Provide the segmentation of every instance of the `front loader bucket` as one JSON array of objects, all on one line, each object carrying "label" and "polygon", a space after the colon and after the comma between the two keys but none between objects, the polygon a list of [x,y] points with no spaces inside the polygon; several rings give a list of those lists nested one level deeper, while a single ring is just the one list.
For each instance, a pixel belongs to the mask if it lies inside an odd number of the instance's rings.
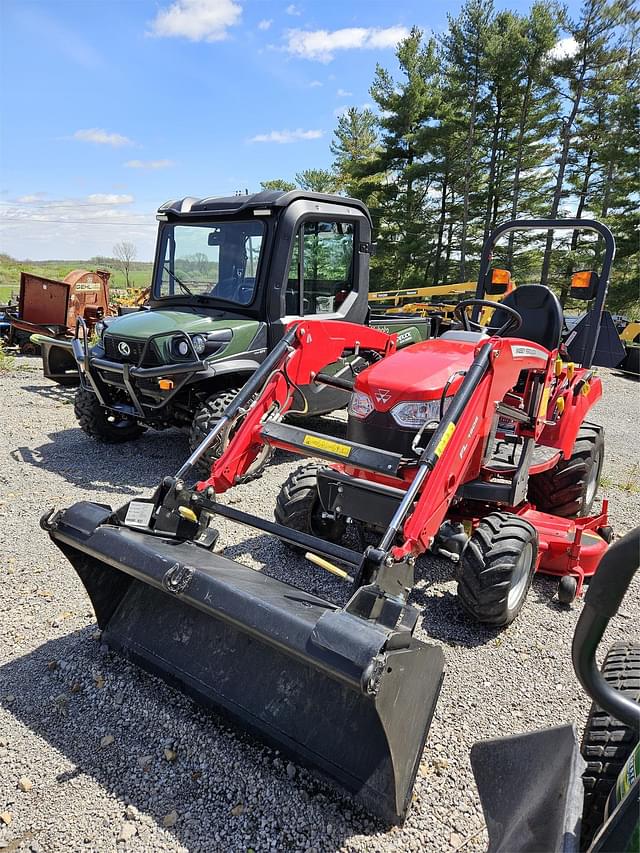
[{"label": "front loader bucket", "polygon": [[397,648],[387,628],[342,610],[325,601],[226,558],[192,542],[165,538],[118,524],[110,508],[82,501],[44,523],[52,538],[72,564],[88,591],[106,644],[206,704],[221,711],[355,795],[373,813],[394,824],[402,821],[409,806],[413,785],[441,685],[443,670],[443,651],[412,638],[405,648]]}]

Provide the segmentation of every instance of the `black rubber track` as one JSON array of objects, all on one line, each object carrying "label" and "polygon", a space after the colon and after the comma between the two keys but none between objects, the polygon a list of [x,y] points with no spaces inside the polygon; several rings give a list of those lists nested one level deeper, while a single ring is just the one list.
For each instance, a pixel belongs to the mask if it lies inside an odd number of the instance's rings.
[{"label": "black rubber track", "polygon": [[529,481],[528,497],[538,510],[562,517],[569,518],[588,514],[594,499],[587,503],[586,495],[589,478],[594,464],[598,464],[598,474],[601,469],[604,456],[604,433],[601,428],[584,424],[579,431],[570,458],[560,460],[553,468],[531,477]]},{"label": "black rubber track", "polygon": [[[603,820],[606,801],[623,766],[637,742],[637,732],[614,718],[593,702],[586,724],[581,749],[582,755],[587,763],[587,768],[583,776],[585,794],[581,841],[581,849],[587,849]],[[606,681],[636,701],[640,703],[640,643],[620,643],[615,644],[609,649],[601,670]]]},{"label": "black rubber track", "polygon": [[345,529],[344,522],[329,520],[322,520],[318,515],[320,507],[317,485],[317,472],[325,466],[317,463],[311,463],[297,469],[289,475],[278,495],[274,512],[275,521],[294,530],[321,537],[329,541],[337,542],[341,539]]},{"label": "black rubber track", "polygon": [[145,427],[132,420],[123,419],[116,423],[108,420],[109,412],[102,406],[94,393],[81,386],[76,391],[74,402],[74,412],[80,428],[88,435],[104,443],[120,443],[136,439],[144,433]]},{"label": "black rubber track", "polygon": [[[504,512],[494,512],[482,519],[465,546],[458,569],[458,597],[463,608],[477,621],[495,626],[506,626],[515,618],[525,600],[533,576],[538,547],[537,533],[529,523],[513,514]],[[509,608],[508,599],[514,578],[514,569],[524,549],[530,543],[532,547],[532,564],[526,584],[518,601]]]}]

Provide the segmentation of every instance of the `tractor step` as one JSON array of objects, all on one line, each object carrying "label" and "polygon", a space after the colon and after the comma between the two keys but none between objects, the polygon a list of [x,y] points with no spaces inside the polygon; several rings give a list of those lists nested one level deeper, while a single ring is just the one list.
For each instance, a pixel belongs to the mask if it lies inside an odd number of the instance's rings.
[{"label": "tractor step", "polygon": [[340,462],[361,469],[389,476],[396,476],[402,459],[402,454],[381,450],[365,445],[321,434],[287,424],[272,422],[267,422],[261,427],[260,436],[270,446],[295,452],[299,455],[310,456],[333,462]]}]

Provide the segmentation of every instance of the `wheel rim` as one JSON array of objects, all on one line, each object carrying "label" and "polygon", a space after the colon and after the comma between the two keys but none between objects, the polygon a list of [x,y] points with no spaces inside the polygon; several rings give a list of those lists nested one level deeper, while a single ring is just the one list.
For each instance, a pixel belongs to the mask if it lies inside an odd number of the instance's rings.
[{"label": "wheel rim", "polygon": [[601,452],[599,451],[593,460],[589,474],[585,494],[585,500],[586,508],[590,506],[594,499],[596,494],[601,461]]},{"label": "wheel rim", "polygon": [[512,585],[508,595],[507,604],[508,609],[511,610],[515,608],[523,595],[527,587],[531,566],[533,549],[531,543],[527,543],[524,548],[514,567],[512,577]]}]

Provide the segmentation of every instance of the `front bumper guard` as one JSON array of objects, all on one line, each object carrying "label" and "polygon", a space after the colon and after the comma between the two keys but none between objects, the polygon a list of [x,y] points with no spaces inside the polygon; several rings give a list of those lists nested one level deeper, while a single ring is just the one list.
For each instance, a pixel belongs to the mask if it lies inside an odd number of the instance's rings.
[{"label": "front bumper guard", "polygon": [[[183,335],[190,348],[192,358],[186,362],[178,362],[148,367],[141,367],[154,340],[168,335],[164,333],[157,334],[148,338],[137,364],[122,363],[90,355],[87,326],[83,319],[78,317],[72,346],[73,354],[78,367],[81,385],[94,392],[103,406],[123,414],[144,419],[165,406],[195,374],[208,369],[208,364],[199,358],[188,335],[178,330],[171,333],[172,336]],[[173,389],[156,404],[142,401],[134,383],[136,379],[153,379],[162,377],[172,378],[180,377]],[[106,384],[97,371],[105,371],[122,376],[123,384],[132,402],[131,406],[122,403],[114,404],[109,401]]]}]

